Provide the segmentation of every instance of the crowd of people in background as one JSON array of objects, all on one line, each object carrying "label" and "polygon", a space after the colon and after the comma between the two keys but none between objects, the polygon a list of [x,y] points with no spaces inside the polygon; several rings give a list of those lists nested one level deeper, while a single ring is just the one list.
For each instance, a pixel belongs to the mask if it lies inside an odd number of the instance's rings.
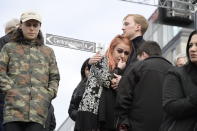
[{"label": "crowd of people in background", "polygon": [[[188,40],[186,51],[187,56],[178,55],[175,60],[175,67],[166,59],[162,55],[161,49],[158,43],[154,41],[144,41],[143,36],[148,27],[148,23],[143,16],[136,14],[128,14],[123,20],[123,33],[120,37],[128,38],[130,42],[131,48],[130,53],[126,50],[122,48],[119,48],[118,45],[113,48],[111,46],[114,40],[111,42],[104,56],[98,53],[89,58],[88,64],[91,65],[90,72],[87,78],[83,95],[81,95],[79,100],[76,104],[77,109],[75,119],[75,131],[193,131],[197,130],[197,114],[196,107],[197,97],[196,93],[197,81],[196,77],[197,73],[197,35],[196,31],[192,32]],[[110,70],[111,59],[108,55],[109,50],[117,53],[119,58],[119,62],[115,63],[117,71]],[[120,56],[123,56],[127,58],[125,62],[125,67],[121,69],[117,68],[119,63],[124,59]],[[106,71],[103,71],[105,67],[110,68]],[[115,58],[115,53],[111,56]],[[115,50],[118,47],[120,50]],[[72,105],[73,100],[72,98],[71,103]],[[72,119],[70,112],[69,114]],[[76,89],[74,93],[76,94]]]},{"label": "crowd of people in background", "polygon": [[[81,69],[81,80],[73,92],[70,102],[68,113],[70,117],[75,123],[74,131],[197,131],[197,31],[195,30],[191,33],[188,39],[185,55],[179,54],[174,61],[174,66],[166,59],[162,55],[161,49],[158,42],[144,40],[143,36],[148,27],[148,22],[142,15],[136,14],[130,14],[123,18],[122,35],[118,34],[113,38],[104,55],[98,52],[83,62]],[[59,71],[57,65],[56,58],[52,48],[45,45],[41,30],[42,20],[40,15],[35,12],[29,11],[21,14],[20,20],[14,19],[7,22],[5,29],[5,36],[0,38],[0,120],[0,131],[31,131],[54,131],[56,125],[56,121],[54,113],[54,108],[51,102],[56,96],[60,79]]]}]

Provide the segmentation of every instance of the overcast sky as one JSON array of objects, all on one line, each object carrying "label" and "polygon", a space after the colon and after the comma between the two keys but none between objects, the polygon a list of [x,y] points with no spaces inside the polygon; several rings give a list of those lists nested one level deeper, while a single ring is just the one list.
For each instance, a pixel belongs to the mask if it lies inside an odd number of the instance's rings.
[{"label": "overcast sky", "polygon": [[[1,0],[0,9],[1,14],[0,17],[0,36],[4,36],[4,26],[7,21],[13,18],[20,18],[21,13],[29,10],[33,10],[41,14],[43,20],[41,29],[42,29],[44,35],[47,33],[62,36],[83,40],[104,44],[106,48],[114,36],[122,33],[121,26],[122,28],[122,21],[123,17],[130,13],[135,13],[143,15],[148,19],[152,13],[155,9],[155,7],[136,4],[125,2],[118,0],[16,0]],[[86,58],[91,57],[94,53],[53,46],[49,46],[54,49],[58,65],[60,71],[61,79],[57,96],[53,101],[53,104],[55,108],[55,112],[57,124],[57,129],[61,124],[68,116],[68,108],[70,101],[71,96],[74,89],[80,81],[80,69],[83,62]]]}]

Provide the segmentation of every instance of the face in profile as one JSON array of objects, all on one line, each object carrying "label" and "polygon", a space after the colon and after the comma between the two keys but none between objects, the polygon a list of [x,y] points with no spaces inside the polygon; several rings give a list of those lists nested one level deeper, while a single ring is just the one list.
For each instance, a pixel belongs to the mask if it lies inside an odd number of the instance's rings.
[{"label": "face in profile", "polygon": [[30,40],[35,40],[37,37],[41,26],[40,22],[39,22],[36,20],[29,20],[27,21],[22,23],[20,28],[22,29],[23,35],[25,38],[25,39]]},{"label": "face in profile", "polygon": [[197,34],[194,34],[191,39],[189,43],[189,58],[191,62],[196,64],[197,66]]},{"label": "face in profile", "polygon": [[113,58],[114,59],[116,64],[119,64],[117,63],[121,60],[125,62],[126,62],[129,56],[131,51],[130,46],[125,44],[126,43],[121,42],[116,46],[115,47],[112,54]]},{"label": "face in profile", "polygon": [[137,25],[134,20],[133,16],[128,16],[123,22],[123,28],[122,26],[123,34],[124,36],[130,39],[132,39],[135,35],[137,29]]}]

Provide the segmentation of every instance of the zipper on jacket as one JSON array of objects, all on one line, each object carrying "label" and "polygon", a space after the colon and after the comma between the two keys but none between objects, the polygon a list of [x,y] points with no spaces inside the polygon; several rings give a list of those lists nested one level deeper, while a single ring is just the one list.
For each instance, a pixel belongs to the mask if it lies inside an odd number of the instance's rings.
[{"label": "zipper on jacket", "polygon": [[31,68],[32,64],[32,63],[31,59],[32,61],[31,56],[31,48],[33,48],[31,44],[30,46],[29,51],[29,66],[30,72],[29,70],[30,80],[30,100],[32,100],[31,88],[32,88],[31,78],[32,74],[32,66]]},{"label": "zipper on jacket", "polygon": [[31,111],[30,106],[30,102],[32,99],[31,86],[32,86],[31,79],[32,72],[31,63],[31,51],[30,51],[32,47],[33,46],[29,45],[29,73],[30,81],[29,85],[30,83],[29,90],[29,99],[30,97],[29,102],[29,110],[28,115],[30,120],[30,109]]}]

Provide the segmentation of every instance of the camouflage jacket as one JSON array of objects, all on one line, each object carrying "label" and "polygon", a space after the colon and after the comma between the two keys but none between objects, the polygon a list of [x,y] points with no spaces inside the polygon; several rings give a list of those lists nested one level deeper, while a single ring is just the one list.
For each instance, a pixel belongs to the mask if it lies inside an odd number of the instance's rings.
[{"label": "camouflage jacket", "polygon": [[4,117],[4,123],[15,121],[31,122],[35,122],[44,125],[47,117],[48,112],[48,108],[52,99],[56,96],[57,91],[60,78],[58,69],[54,53],[52,49],[44,45],[37,46],[33,44],[19,44],[14,42],[10,42],[5,45],[2,50],[0,54],[0,89],[6,94],[5,98]]}]

